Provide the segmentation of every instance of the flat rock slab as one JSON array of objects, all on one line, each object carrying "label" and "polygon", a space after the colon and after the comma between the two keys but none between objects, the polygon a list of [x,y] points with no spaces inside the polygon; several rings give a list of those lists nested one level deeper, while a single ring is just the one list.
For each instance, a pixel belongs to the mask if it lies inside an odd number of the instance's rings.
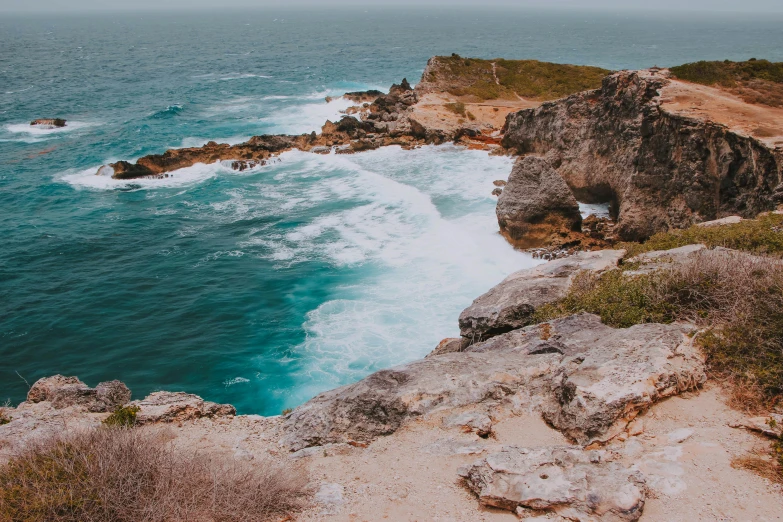
[{"label": "flat rock slab", "polygon": [[552,513],[569,520],[590,521],[635,521],[640,518],[644,506],[646,490],[644,476],[639,472],[626,467],[615,461],[619,458],[609,451],[585,451],[578,447],[560,446],[530,449],[509,446],[459,470],[469,488],[477,494],[482,504],[516,512],[523,517]]},{"label": "flat rock slab", "polygon": [[168,392],[163,391],[153,393],[142,400],[132,402],[131,405],[139,407],[136,419],[139,424],[144,424],[162,422],[177,422],[191,420],[206,417],[210,418],[232,416],[236,414],[235,408],[228,404],[219,404],[207,401],[196,395],[179,392]]},{"label": "flat rock slab", "polygon": [[475,300],[459,317],[460,335],[469,343],[479,342],[495,336],[530,324],[533,315],[538,307],[555,301],[565,296],[575,275],[582,270],[601,272],[615,267],[625,254],[625,250],[603,250],[591,252],[581,252],[572,256],[556,260],[528,269],[516,272]]},{"label": "flat rock slab", "polygon": [[[545,334],[542,325],[529,326],[469,347],[464,352],[444,354],[378,372],[357,383],[324,393],[298,408],[288,416],[283,427],[282,445],[294,451],[310,446],[353,441],[372,441],[376,436],[392,434],[408,419],[436,411],[510,399],[542,412],[547,421],[581,444],[608,440],[620,433],[637,414],[658,399],[697,387],[705,381],[703,357],[688,335],[693,327],[683,324],[648,324],[620,330],[602,324],[599,317],[589,314],[579,314],[547,323]],[[457,416],[447,418],[445,422],[472,423],[480,419],[463,419]]]}]

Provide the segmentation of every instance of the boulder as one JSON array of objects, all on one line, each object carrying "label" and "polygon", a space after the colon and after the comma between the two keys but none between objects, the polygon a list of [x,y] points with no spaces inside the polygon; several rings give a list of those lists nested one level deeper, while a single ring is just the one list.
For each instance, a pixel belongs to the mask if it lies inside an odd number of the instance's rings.
[{"label": "boulder", "polygon": [[133,401],[131,405],[139,407],[136,419],[138,424],[143,424],[163,422],[179,422],[201,418],[232,417],[236,414],[236,409],[230,404],[219,404],[207,401],[196,395],[179,392],[171,392],[161,391],[152,393],[142,400]]},{"label": "boulder", "polygon": [[544,158],[528,156],[519,159],[514,166],[507,183],[498,200],[496,213],[501,233],[514,245],[520,248],[528,248],[552,245],[561,237],[566,237],[572,232],[580,232],[582,219],[577,201],[564,180]]},{"label": "boulder", "polygon": [[555,260],[535,267],[516,272],[475,300],[459,317],[460,335],[469,343],[475,343],[529,324],[536,309],[543,305],[557,300],[565,296],[573,278],[579,272],[585,270],[599,272],[616,267],[626,251],[620,250],[604,250],[591,252],[581,252],[569,257]]},{"label": "boulder", "polygon": [[43,378],[36,381],[28,392],[27,401],[33,403],[47,401],[51,403],[54,408],[59,409],[74,406],[82,407],[91,412],[106,412],[111,411],[131,400],[131,393],[125,384],[117,380],[99,383],[96,388],[91,388],[75,377],[67,377],[60,375]]},{"label": "boulder", "polygon": [[516,512],[523,518],[538,515],[553,514],[568,520],[591,521],[635,521],[639,519],[644,507],[646,495],[645,479],[640,472],[631,470],[618,462],[619,458],[609,451],[584,451],[580,448],[564,446],[537,448],[524,448],[509,446],[459,470],[469,488],[477,494],[482,504]]},{"label": "boulder", "polygon": [[431,357],[445,354],[450,353],[458,352],[462,351],[463,345],[463,338],[446,338],[441,341],[435,349],[425,357]]},{"label": "boulder", "polygon": [[[697,387],[705,380],[703,357],[688,336],[691,327],[681,324],[666,325],[646,324],[622,330],[603,325],[598,317],[590,314],[580,314],[541,325],[529,326],[468,347],[464,352],[443,354],[375,373],[357,383],[326,392],[294,410],[286,419],[281,444],[293,451],[310,446],[355,441],[371,441],[378,436],[392,434],[409,419],[437,411],[513,399],[514,404],[542,412],[548,422],[582,444],[608,440],[620,433],[637,414],[658,399]],[[484,428],[480,419],[469,423],[476,430]]]}]

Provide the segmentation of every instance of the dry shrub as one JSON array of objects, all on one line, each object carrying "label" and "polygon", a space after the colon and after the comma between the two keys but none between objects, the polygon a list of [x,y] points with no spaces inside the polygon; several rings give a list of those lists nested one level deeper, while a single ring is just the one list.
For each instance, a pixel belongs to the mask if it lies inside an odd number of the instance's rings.
[{"label": "dry shrub", "polygon": [[160,433],[137,429],[116,427],[55,436],[32,443],[0,468],[0,520],[35,522],[126,522],[185,521],[233,522],[278,519],[303,507],[309,494],[306,475],[300,468],[286,468],[268,461],[250,463],[222,460],[176,450]]},{"label": "dry shrub", "polygon": [[604,323],[623,328],[642,323],[669,323],[676,320],[688,320],[704,328],[698,339],[707,356],[710,372],[736,384],[736,396],[745,402],[748,409],[767,407],[783,398],[783,262],[779,259],[717,250],[698,253],[682,263],[674,263],[649,274],[633,275],[622,269],[613,270],[600,275],[586,272],[578,275],[566,298],[537,310],[535,320],[540,322],[580,312],[588,312],[600,315]]},{"label": "dry shrub", "polygon": [[768,455],[751,453],[742,456],[733,458],[731,462],[732,467],[739,469],[745,469],[754,473],[773,482],[779,483],[783,483],[783,471],[777,463]]}]

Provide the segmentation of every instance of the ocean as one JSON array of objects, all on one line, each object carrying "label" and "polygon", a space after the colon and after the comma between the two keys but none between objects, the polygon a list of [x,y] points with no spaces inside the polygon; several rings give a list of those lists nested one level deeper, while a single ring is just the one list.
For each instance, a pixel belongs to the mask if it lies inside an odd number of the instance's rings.
[{"label": "ocean", "polygon": [[[673,65],[701,59],[783,59],[783,17],[727,14],[616,13],[497,9],[403,10],[372,8],[204,13],[127,13],[43,16],[2,15],[0,25],[0,401],[20,402],[33,380],[57,373],[76,375],[91,385],[114,378],[126,382],[137,399],[155,390],[188,391],[213,401],[233,403],[241,413],[275,415],[325,390],[356,381],[373,371],[422,357],[443,338],[458,335],[457,317],[464,306],[512,272],[538,262],[510,248],[497,233],[492,180],[507,178],[513,160],[447,145],[407,151],[394,147],[353,155],[316,155],[294,151],[283,154],[277,163],[240,173],[218,165],[196,165],[162,180],[117,181],[94,175],[100,164],[213,140],[235,144],[260,133],[307,133],[338,117],[346,102],[324,100],[347,91],[387,88],[405,77],[415,84],[430,56],[455,52],[464,56],[526,58],[618,69]],[[66,117],[69,126],[56,130],[31,130],[30,119]]]}]

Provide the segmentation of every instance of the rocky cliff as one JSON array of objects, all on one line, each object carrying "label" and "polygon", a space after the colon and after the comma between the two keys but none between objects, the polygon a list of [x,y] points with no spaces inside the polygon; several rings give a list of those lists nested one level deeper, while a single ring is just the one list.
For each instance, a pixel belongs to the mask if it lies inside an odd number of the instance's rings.
[{"label": "rocky cliff", "polygon": [[688,117],[669,110],[661,102],[661,92],[672,80],[647,71],[625,71],[606,76],[600,89],[584,92],[509,115],[502,145],[521,154],[541,155],[557,170],[580,202],[612,202],[617,218],[617,233],[622,240],[641,240],[661,230],[686,227],[692,224],[734,214],[750,217],[774,208],[782,189],[783,148],[774,149],[757,139],[732,130],[707,118]]}]

